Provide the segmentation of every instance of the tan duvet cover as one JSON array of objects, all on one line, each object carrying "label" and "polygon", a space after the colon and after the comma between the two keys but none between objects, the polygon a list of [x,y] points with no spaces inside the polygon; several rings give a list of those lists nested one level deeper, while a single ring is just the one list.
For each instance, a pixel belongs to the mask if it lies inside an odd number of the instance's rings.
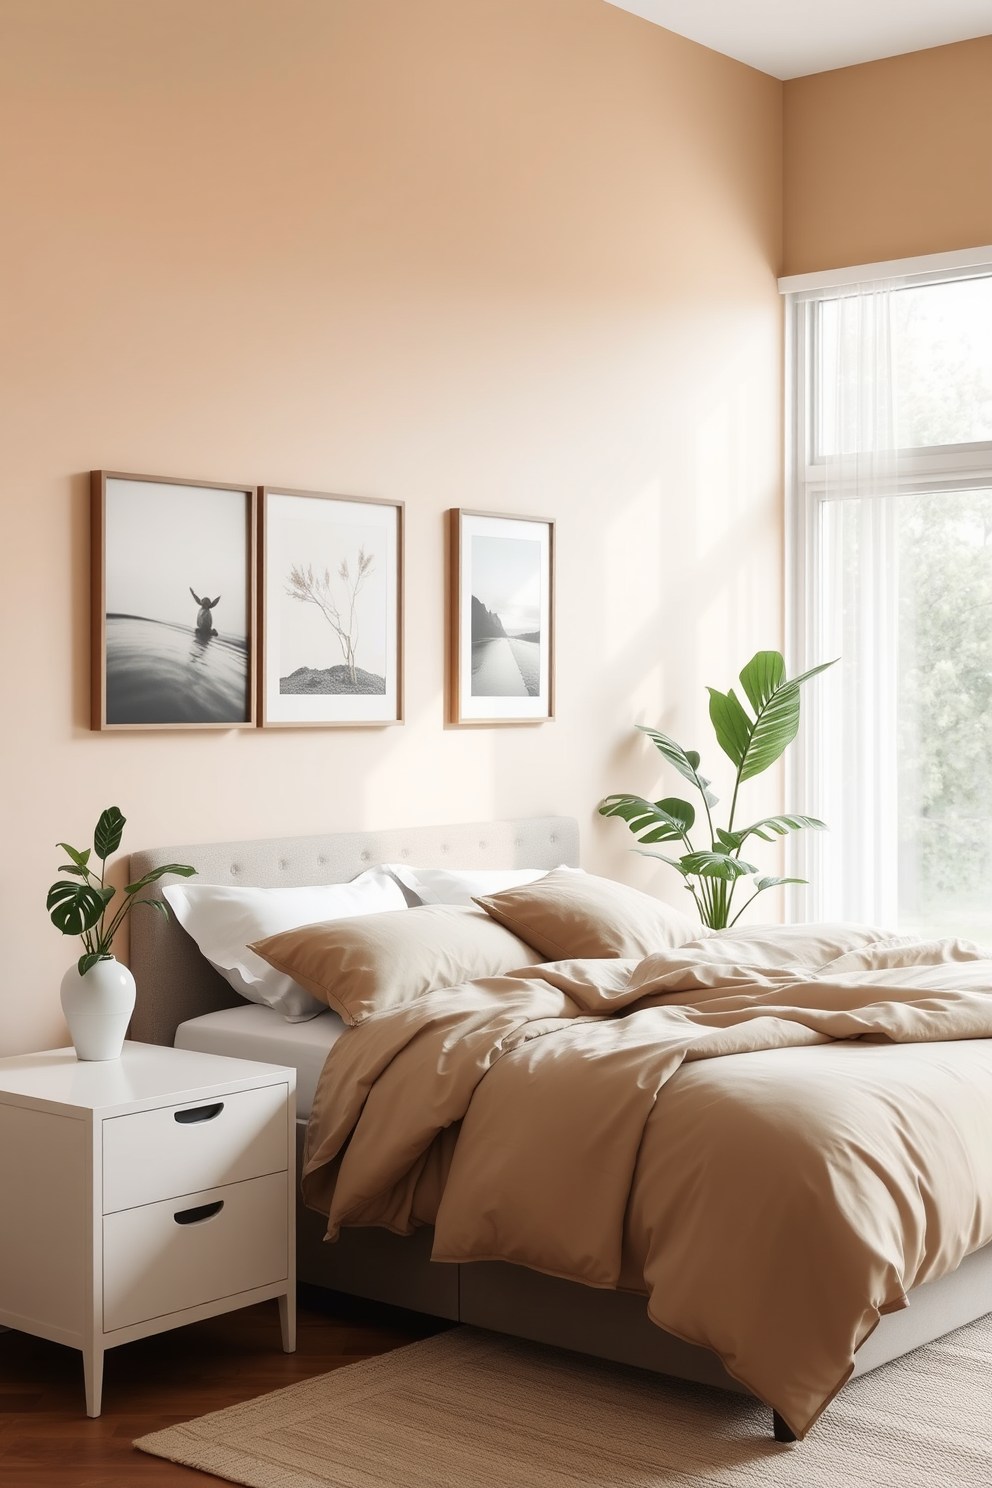
[{"label": "tan duvet cover", "polygon": [[303,1180],[306,1201],[327,1214],[330,1239],[345,1225],[383,1225],[404,1234],[420,1223],[435,1223],[434,1258],[446,1261],[502,1259],[590,1285],[646,1291],[651,1319],[684,1339],[714,1349],[728,1369],[803,1435],[851,1372],[855,1352],[884,1312],[903,1307],[909,1288],[954,1269],[967,1253],[992,1240],[992,1042],[992,964],[976,946],[954,941],[920,943],[858,927],[814,926],[725,933],[641,961],[561,962],[432,994],[350,1030],[332,1048],[314,1101]]}]

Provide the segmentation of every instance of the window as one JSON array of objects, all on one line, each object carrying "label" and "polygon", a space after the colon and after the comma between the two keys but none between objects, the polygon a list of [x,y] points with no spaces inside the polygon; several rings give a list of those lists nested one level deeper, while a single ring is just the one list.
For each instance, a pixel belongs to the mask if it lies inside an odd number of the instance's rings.
[{"label": "window", "polygon": [[794,290],[789,296],[791,387],[790,593],[793,671],[836,656],[841,662],[807,690],[804,735],[794,757],[794,799],[826,822],[831,831],[797,837],[790,871],[812,880],[791,904],[796,918],[844,918],[891,925],[926,934],[956,934],[992,942],[992,264]]}]

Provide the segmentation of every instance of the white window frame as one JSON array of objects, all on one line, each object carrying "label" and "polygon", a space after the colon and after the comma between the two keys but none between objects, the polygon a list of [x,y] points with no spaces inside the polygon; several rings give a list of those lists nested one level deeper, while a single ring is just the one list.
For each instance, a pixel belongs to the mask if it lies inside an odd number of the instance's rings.
[{"label": "white window frame", "polygon": [[[992,275],[992,245],[980,248],[854,266],[842,269],[780,278],[777,284],[785,299],[785,616],[788,671],[791,676],[829,657],[814,655],[816,628],[816,539],[819,509],[826,487],[822,461],[813,458],[812,320],[817,302],[841,296],[853,286],[883,282],[900,287]],[[894,462],[896,492],[978,489],[992,484],[992,440],[959,445],[900,450]],[[804,831],[786,838],[786,874],[810,880],[809,888],[789,886],[786,890],[786,918],[790,923],[822,917],[821,906],[823,874],[817,874],[822,834]],[[791,810],[814,811],[818,765],[815,730],[804,725],[795,746],[786,753],[786,799]]]}]

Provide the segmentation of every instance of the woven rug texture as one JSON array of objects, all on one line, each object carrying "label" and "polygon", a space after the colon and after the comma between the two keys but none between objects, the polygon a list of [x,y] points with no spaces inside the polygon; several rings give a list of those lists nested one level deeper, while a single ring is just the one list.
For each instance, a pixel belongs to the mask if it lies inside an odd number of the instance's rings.
[{"label": "woven rug texture", "polygon": [[686,1488],[730,1484],[749,1488],[989,1488],[992,1483],[992,1316],[851,1382],[830,1405],[804,1442],[786,1446],[771,1440],[771,1411],[753,1399],[463,1327],[142,1438],[134,1444],[142,1450],[253,1488]]}]

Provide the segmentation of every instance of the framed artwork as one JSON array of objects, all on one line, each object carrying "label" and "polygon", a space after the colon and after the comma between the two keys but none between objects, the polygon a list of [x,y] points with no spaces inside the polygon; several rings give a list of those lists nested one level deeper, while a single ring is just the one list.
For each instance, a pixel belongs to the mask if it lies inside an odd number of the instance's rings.
[{"label": "framed artwork", "polygon": [[94,730],[228,728],[255,726],[255,566],[254,543],[256,493],[253,487],[96,471],[91,473],[91,726]]},{"label": "framed artwork", "polygon": [[553,638],[554,522],[547,520],[454,509],[449,512],[450,590],[449,718],[454,725],[488,725],[550,721],[553,716]]},{"label": "framed artwork", "polygon": [[259,490],[262,633],[260,677],[262,727],[384,726],[402,721],[402,614],[403,504],[379,499],[349,497],[266,486]]}]

